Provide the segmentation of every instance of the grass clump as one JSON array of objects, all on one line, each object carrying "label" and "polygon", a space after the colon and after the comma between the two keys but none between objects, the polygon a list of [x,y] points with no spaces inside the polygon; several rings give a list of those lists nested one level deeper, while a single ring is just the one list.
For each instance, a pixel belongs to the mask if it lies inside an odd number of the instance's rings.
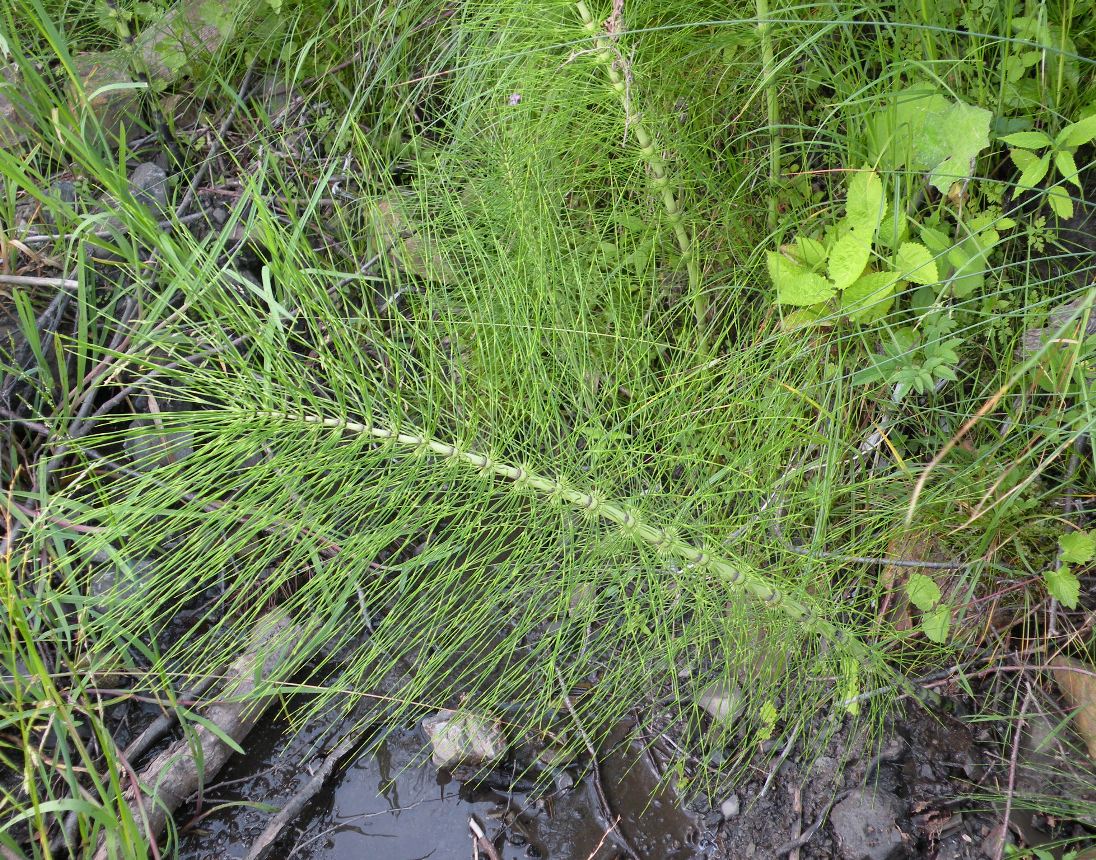
[{"label": "grass clump", "polygon": [[[1019,15],[882,7],[622,3],[605,10],[583,3],[370,6],[359,2],[258,5],[242,38],[179,66],[225,123],[180,119],[177,83],[140,87],[148,129],[107,133],[90,97],[64,103],[50,75],[75,77],[75,52],[126,47],[94,10],[25,2],[5,20],[4,45],[26,84],[18,107],[35,121],[22,150],[0,154],[5,224],[30,197],[52,212],[58,236],[34,251],[14,233],[1,237],[12,271],[59,269],[76,282],[50,326],[39,325],[49,296],[14,297],[32,360],[7,354],[6,542],[3,766],[4,843],[45,855],[60,838],[140,854],[145,836],[127,808],[111,709],[135,697],[152,698],[194,725],[178,694],[231,659],[270,606],[282,606],[301,633],[295,655],[259,692],[302,693],[298,722],[340,708],[389,727],[456,704],[501,717],[510,731],[553,734],[581,751],[554,723],[572,705],[599,738],[624,725],[709,721],[696,704],[716,684],[750,691],[743,709],[713,724],[703,743],[736,753],[722,769],[678,764],[682,788],[711,791],[733,780],[753,755],[798,732],[810,750],[845,719],[876,727],[918,670],[1006,639],[985,609],[1032,593],[1056,624],[1041,647],[1078,646],[1075,606],[1046,595],[1062,525],[1053,513],[1092,484],[1091,463],[1076,456],[1091,432],[1089,294],[1074,281],[1065,242],[1063,193],[1080,209],[1091,143],[1068,129],[1087,128],[1091,35],[1074,9],[1051,21]],[[155,218],[127,188],[128,164],[167,134],[154,117],[168,113],[175,147],[162,144],[177,206]],[[1042,125],[1049,141],[1066,129],[1074,174],[1016,176]],[[897,545],[916,536],[946,560],[904,559],[916,575],[884,576]],[[288,95],[281,106],[234,85],[267,73]],[[59,203],[49,191],[59,173],[79,184],[79,205]],[[1025,352],[1025,337],[1041,326],[1057,336]],[[206,139],[211,189],[197,182]],[[164,13],[145,4],[125,24]],[[1065,523],[1086,525],[1072,500]]]}]

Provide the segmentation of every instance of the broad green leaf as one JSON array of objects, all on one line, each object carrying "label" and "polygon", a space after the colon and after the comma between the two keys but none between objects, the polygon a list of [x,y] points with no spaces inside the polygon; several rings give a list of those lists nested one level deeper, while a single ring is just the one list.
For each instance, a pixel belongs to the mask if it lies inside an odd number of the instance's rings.
[{"label": "broad green leaf", "polygon": [[1051,155],[1048,153],[1040,157],[1026,150],[1012,149],[1009,154],[1013,162],[1021,170],[1021,175],[1017,182],[1017,188],[1021,190],[1034,188],[1046,175],[1049,169]]},{"label": "broad green leaf", "polygon": [[1004,143],[1013,147],[1020,147],[1025,149],[1034,150],[1040,149],[1052,145],[1053,142],[1049,136],[1043,132],[1038,130],[1034,131],[1026,131],[1005,135],[999,139]]},{"label": "broad green leaf", "polygon": [[951,618],[951,606],[941,605],[921,615],[921,627],[927,638],[934,643],[943,644],[947,641]]},{"label": "broad green leaf", "polygon": [[1074,148],[1079,147],[1096,139],[1096,114],[1065,127],[1059,136],[1062,140],[1062,145]]},{"label": "broad green leaf", "polygon": [[896,291],[900,283],[895,272],[869,272],[860,277],[841,294],[841,312],[857,323],[869,323],[878,320],[890,309]]},{"label": "broad green leaf", "polygon": [[1072,217],[1074,212],[1073,202],[1065,189],[1060,186],[1054,186],[1049,189],[1047,195],[1047,201],[1057,217],[1061,219],[1068,219]]},{"label": "broad green leaf", "polygon": [[782,254],[771,252],[766,252],[767,265],[770,277],[777,291],[777,301],[782,304],[804,307],[820,303],[832,297],[836,292],[834,286],[825,278],[790,260]]},{"label": "broad green leaf", "polygon": [[826,261],[827,251],[823,243],[815,239],[807,237],[797,237],[795,241],[794,254],[802,264],[812,269],[819,268]]},{"label": "broad green leaf", "polygon": [[877,240],[880,245],[888,248],[895,249],[903,242],[907,240],[909,233],[909,221],[901,211],[895,212],[890,209],[879,225]]},{"label": "broad green leaf", "polygon": [[990,145],[989,136],[992,113],[985,109],[955,101],[942,115],[930,117],[926,123],[917,150],[922,161],[931,171],[930,183],[945,195],[953,183],[971,176],[972,163],[979,153]]},{"label": "broad green leaf", "polygon": [[1093,560],[1096,555],[1096,540],[1092,532],[1080,531],[1073,531],[1060,536],[1058,541],[1062,560],[1069,563],[1085,564]]},{"label": "broad green leaf", "polygon": [[953,248],[948,252],[948,260],[955,270],[952,276],[952,290],[954,295],[959,298],[966,298],[984,285],[984,277],[986,265],[985,255],[976,249],[972,251],[964,244]]},{"label": "broad green leaf", "polygon": [[913,573],[907,581],[905,590],[911,603],[920,610],[927,611],[935,607],[941,599],[941,591],[935,582],[928,576],[918,573]]},{"label": "broad green leaf", "polygon": [[1063,179],[1072,183],[1079,189],[1083,189],[1078,175],[1078,172],[1073,155],[1070,151],[1064,150],[1059,150],[1054,155],[1055,165],[1059,174]]},{"label": "broad green leaf", "polygon": [[921,227],[921,237],[923,242],[935,256],[947,253],[952,248],[952,241],[944,232],[931,227]]},{"label": "broad green leaf", "polygon": [[917,84],[894,93],[869,119],[867,132],[870,161],[886,171],[892,171],[908,164],[912,169],[927,169],[932,166],[921,163],[917,144],[930,117],[937,117],[947,111],[951,103],[929,84]]},{"label": "broad green leaf", "polygon": [[1044,574],[1048,591],[1052,596],[1069,609],[1076,609],[1079,601],[1080,584],[1078,579],[1068,565],[1063,564],[1055,569],[1049,570]]},{"label": "broad green leaf", "polygon": [[837,241],[831,250],[828,263],[828,273],[836,290],[843,290],[857,280],[866,268],[871,253],[871,233],[854,229]]},{"label": "broad green leaf", "polygon": [[849,181],[846,203],[846,222],[855,229],[860,229],[872,235],[882,219],[886,205],[885,192],[879,176],[872,170],[866,168],[853,174]]},{"label": "broad green leaf", "polygon": [[932,284],[938,282],[938,275],[936,262],[928,248],[918,243],[906,242],[901,245],[894,258],[894,267],[903,279],[922,285]]}]

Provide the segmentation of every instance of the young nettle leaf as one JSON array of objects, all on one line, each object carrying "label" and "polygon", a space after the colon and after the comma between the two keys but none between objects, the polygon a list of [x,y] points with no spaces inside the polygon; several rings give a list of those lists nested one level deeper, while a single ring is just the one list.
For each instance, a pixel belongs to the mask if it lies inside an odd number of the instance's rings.
[{"label": "young nettle leaf", "polygon": [[1096,539],[1092,532],[1080,531],[1075,531],[1060,536],[1058,541],[1062,561],[1069,563],[1086,564],[1096,558]]},{"label": "young nettle leaf", "polygon": [[917,243],[905,242],[899,248],[895,256],[893,263],[895,269],[903,279],[922,285],[932,284],[938,282],[938,274],[936,262],[933,255],[926,246]]},{"label": "young nettle leaf", "polygon": [[1054,186],[1047,190],[1047,201],[1053,211],[1059,218],[1066,219],[1071,218],[1074,212],[1073,203],[1067,191],[1063,188],[1059,186]]},{"label": "young nettle leaf", "polygon": [[1017,189],[1022,190],[1031,189],[1038,185],[1045,177],[1049,169],[1051,158],[1049,153],[1040,157],[1033,152],[1022,149],[1012,149],[1010,153],[1010,158],[1022,173],[1017,181]]},{"label": "young nettle leaf", "polygon": [[1082,189],[1074,157],[1072,152],[1068,150],[1060,150],[1055,153],[1054,160],[1058,172],[1064,180],[1073,183],[1078,189]]},{"label": "young nettle leaf", "polygon": [[1076,609],[1079,601],[1080,587],[1079,581],[1068,565],[1062,564],[1056,568],[1046,571],[1045,576],[1048,592],[1057,600],[1069,609]]},{"label": "young nettle leaf", "polygon": [[1043,131],[1036,130],[1018,132],[1002,136],[1000,140],[1010,146],[1031,150],[1037,150],[1045,148],[1053,144],[1052,139]]},{"label": "young nettle leaf", "polygon": [[854,229],[840,238],[834,245],[830,252],[828,264],[828,274],[836,290],[843,290],[851,285],[863,274],[871,255],[871,233],[866,230]]},{"label": "young nettle leaf", "polygon": [[1096,139],[1096,113],[1081,120],[1066,126],[1059,134],[1055,140],[1055,146],[1075,149]]},{"label": "young nettle leaf", "polygon": [[833,284],[824,277],[789,259],[781,253],[766,251],[766,257],[768,272],[777,292],[777,301],[782,304],[805,307],[829,300],[836,292]]}]

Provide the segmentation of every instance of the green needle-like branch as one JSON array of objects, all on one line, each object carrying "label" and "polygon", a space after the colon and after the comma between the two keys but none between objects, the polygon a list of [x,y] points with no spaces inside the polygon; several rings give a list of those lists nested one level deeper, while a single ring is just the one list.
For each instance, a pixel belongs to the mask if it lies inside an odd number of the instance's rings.
[{"label": "green needle-like branch", "polygon": [[515,487],[531,489],[545,496],[561,500],[588,514],[616,524],[635,539],[651,545],[664,555],[677,557],[692,565],[711,571],[729,585],[741,588],[766,606],[779,609],[788,616],[865,663],[878,665],[880,657],[855,636],[826,619],[820,617],[804,602],[785,593],[755,569],[708,552],[678,537],[674,530],[648,523],[622,505],[600,498],[594,493],[574,489],[559,480],[533,473],[524,467],[494,460],[487,455],[421,435],[335,418],[276,412],[260,412],[257,417],[286,421],[299,421],[351,433],[362,434],[451,460],[461,461],[481,471],[512,483]]}]

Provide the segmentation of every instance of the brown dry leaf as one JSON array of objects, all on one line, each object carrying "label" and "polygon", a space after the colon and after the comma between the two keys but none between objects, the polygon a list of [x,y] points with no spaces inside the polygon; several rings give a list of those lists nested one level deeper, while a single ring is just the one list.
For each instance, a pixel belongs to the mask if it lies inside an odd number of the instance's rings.
[{"label": "brown dry leaf", "polygon": [[406,208],[398,195],[391,195],[377,201],[374,221],[381,239],[390,249],[398,266],[405,272],[426,280],[449,284],[455,280],[454,272],[436,247],[415,228],[407,214]]},{"label": "brown dry leaf", "polygon": [[1071,722],[1074,728],[1085,742],[1091,759],[1096,763],[1096,671],[1085,664],[1071,658],[1059,656],[1051,660],[1052,674],[1067,704],[1075,709]]}]

